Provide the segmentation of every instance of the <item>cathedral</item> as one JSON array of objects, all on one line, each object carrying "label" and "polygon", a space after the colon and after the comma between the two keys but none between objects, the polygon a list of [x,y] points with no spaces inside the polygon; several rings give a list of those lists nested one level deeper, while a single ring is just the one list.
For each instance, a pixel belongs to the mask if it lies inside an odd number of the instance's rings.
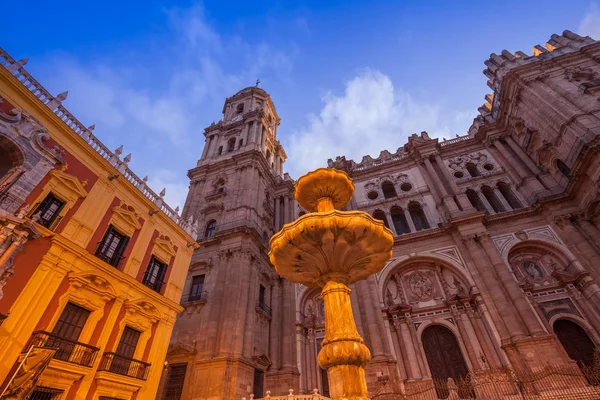
[{"label": "cathedral", "polygon": [[[436,378],[461,380],[468,375],[508,368],[518,371],[534,371],[544,365],[594,366],[600,333],[600,42],[566,31],[533,48],[533,55],[504,50],[485,61],[487,84],[492,90],[466,134],[447,141],[433,138],[426,132],[411,135],[398,149],[354,161],[341,156],[327,162],[327,167],[345,171],[353,180],[356,190],[347,210],[361,210],[384,222],[396,236],[392,259],[380,273],[351,286],[354,316],[360,333],[373,356],[366,368],[370,393],[387,384],[411,385]],[[266,394],[319,393],[328,396],[327,374],[316,363],[324,333],[323,303],[319,291],[280,278],[268,261],[269,239],[274,233],[306,212],[294,201],[294,179],[284,172],[285,152],[276,134],[281,119],[269,94],[257,85],[241,90],[225,100],[222,120],[205,128],[206,143],[197,164],[189,170],[190,186],[182,217],[200,221],[199,248],[195,250],[183,290],[182,307],[173,331],[159,398],[174,400],[261,398]]]}]

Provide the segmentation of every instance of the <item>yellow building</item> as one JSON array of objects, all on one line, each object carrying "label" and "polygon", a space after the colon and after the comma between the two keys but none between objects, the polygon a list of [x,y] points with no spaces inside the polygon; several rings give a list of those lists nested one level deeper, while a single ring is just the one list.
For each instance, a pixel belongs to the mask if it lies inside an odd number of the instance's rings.
[{"label": "yellow building", "polygon": [[52,97],[23,67],[24,61],[16,61],[0,48],[0,381],[6,386],[19,355],[33,346],[59,349],[39,380],[32,399],[154,399],[165,364],[165,357],[175,317],[182,309],[179,302],[189,263],[195,246],[195,228],[190,221],[184,221],[163,202],[164,192],[158,195],[146,186],[146,179],[140,179],[127,166],[130,156],[120,157],[122,148],[112,152],[92,134],[93,127],[86,128],[62,106],[66,93]]}]

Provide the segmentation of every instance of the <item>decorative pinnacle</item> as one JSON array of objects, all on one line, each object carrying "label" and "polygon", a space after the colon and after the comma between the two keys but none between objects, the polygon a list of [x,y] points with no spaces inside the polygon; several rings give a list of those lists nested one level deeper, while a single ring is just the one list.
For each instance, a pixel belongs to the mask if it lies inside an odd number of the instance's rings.
[{"label": "decorative pinnacle", "polygon": [[20,66],[24,66],[29,62],[29,58],[25,58],[18,60],[18,63],[22,65]]},{"label": "decorative pinnacle", "polygon": [[63,101],[67,99],[68,95],[68,91],[64,91],[56,96],[56,99],[60,101]]},{"label": "decorative pinnacle", "polygon": [[161,192],[159,194],[162,199],[166,194],[166,188],[163,188]]},{"label": "decorative pinnacle", "polygon": [[121,145],[113,152],[117,155],[121,155],[123,151],[123,145]]},{"label": "decorative pinnacle", "polygon": [[125,157],[123,161],[127,163],[129,163],[131,160],[131,153],[130,153],[126,156]]},{"label": "decorative pinnacle", "polygon": [[95,124],[90,125],[87,129],[90,131],[93,131],[95,128]]}]

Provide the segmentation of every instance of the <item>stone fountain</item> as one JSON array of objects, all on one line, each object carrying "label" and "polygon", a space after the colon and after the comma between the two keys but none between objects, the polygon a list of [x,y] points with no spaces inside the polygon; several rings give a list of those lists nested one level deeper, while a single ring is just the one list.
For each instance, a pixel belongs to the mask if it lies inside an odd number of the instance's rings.
[{"label": "stone fountain", "polygon": [[367,388],[364,368],[370,359],[370,353],[357,331],[352,311],[350,296],[351,291],[348,286],[380,271],[391,256],[393,245],[393,234],[382,222],[361,211],[338,211],[350,201],[355,187],[347,174],[339,170],[322,168],[311,172],[298,179],[295,189],[295,198],[309,213],[286,225],[271,238],[270,260],[279,274],[291,281],[310,287],[321,287],[325,308],[325,337],[318,358],[319,365],[327,370],[332,400],[368,400]]}]

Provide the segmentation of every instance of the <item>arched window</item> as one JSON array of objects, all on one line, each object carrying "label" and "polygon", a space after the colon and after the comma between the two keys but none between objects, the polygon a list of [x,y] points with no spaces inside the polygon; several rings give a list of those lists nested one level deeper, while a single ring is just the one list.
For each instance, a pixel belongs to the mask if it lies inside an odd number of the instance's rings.
[{"label": "arched window", "polygon": [[416,203],[411,203],[408,207],[412,220],[416,230],[418,231],[430,228],[429,224],[422,208],[420,204]]},{"label": "arched window", "polygon": [[[445,399],[449,397],[449,391],[447,385],[448,378],[452,378],[456,381],[463,381],[468,373],[468,369],[456,337],[448,328],[440,325],[431,325],[424,330],[422,334],[422,343],[432,378],[439,381],[435,386],[438,398]],[[460,398],[473,398],[471,388],[465,387],[461,387],[458,394]]]},{"label": "arched window", "polygon": [[230,152],[232,152],[235,148],[236,138],[230,138],[228,141],[227,147],[227,151]]},{"label": "arched window", "polygon": [[212,220],[210,221],[209,221],[206,227],[205,233],[205,237],[213,237],[216,231],[216,220]]},{"label": "arched window", "polygon": [[484,205],[481,201],[477,192],[469,188],[466,192],[467,197],[473,207],[478,211],[487,211]]},{"label": "arched window", "polygon": [[563,319],[558,319],[553,323],[553,328],[560,342],[571,359],[577,362],[580,366],[584,365],[589,367],[593,367],[593,357],[595,348],[594,344],[584,329],[579,325],[571,321]]},{"label": "arched window", "polygon": [[23,164],[23,155],[17,146],[10,140],[5,137],[0,136],[0,183],[6,178],[10,176],[12,171],[18,166]]},{"label": "arched window", "polygon": [[410,233],[410,228],[405,217],[404,212],[400,207],[393,207],[390,211],[392,219],[393,224],[397,235],[400,235]]},{"label": "arched window", "polygon": [[269,160],[271,156],[270,150],[267,149],[266,153],[266,157],[268,161]]},{"label": "arched window", "polygon": [[475,164],[471,163],[467,163],[465,167],[467,171],[470,175],[472,177],[476,177],[480,176],[479,170],[477,168]]},{"label": "arched window", "polygon": [[240,138],[238,148],[241,148],[242,147],[244,142],[242,138],[241,140]]},{"label": "arched window", "polygon": [[382,191],[384,195],[384,198],[388,199],[390,198],[397,197],[397,194],[394,186],[391,182],[387,181],[382,184]]},{"label": "arched window", "polygon": [[483,186],[481,189],[482,194],[483,194],[488,202],[496,213],[502,212],[506,211],[505,210],[503,206],[497,197],[493,189],[488,186]]},{"label": "arched window", "polygon": [[556,162],[557,167],[560,172],[566,177],[569,178],[570,173],[570,169],[562,160],[558,159]]},{"label": "arched window", "polygon": [[223,146],[219,146],[218,150],[217,155],[221,155],[223,150]]},{"label": "arched window", "polygon": [[498,190],[505,199],[513,209],[518,209],[522,207],[521,203],[515,195],[509,185],[503,182],[499,182],[497,185]]},{"label": "arched window", "polygon": [[236,114],[242,114],[244,109],[244,105],[245,104],[241,103],[237,105],[236,110]]},{"label": "arched window", "polygon": [[384,225],[389,228],[389,226],[387,218],[384,212],[380,210],[376,210],[373,214],[373,218],[378,219],[384,222]]}]

